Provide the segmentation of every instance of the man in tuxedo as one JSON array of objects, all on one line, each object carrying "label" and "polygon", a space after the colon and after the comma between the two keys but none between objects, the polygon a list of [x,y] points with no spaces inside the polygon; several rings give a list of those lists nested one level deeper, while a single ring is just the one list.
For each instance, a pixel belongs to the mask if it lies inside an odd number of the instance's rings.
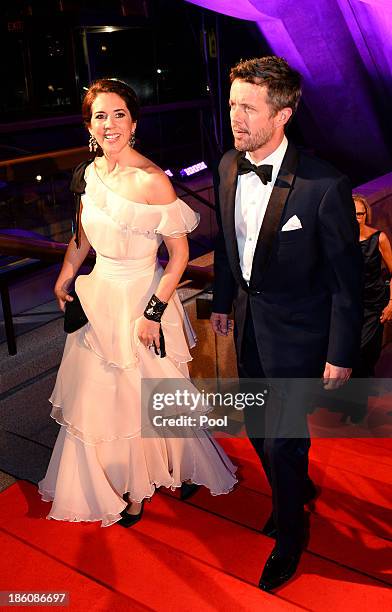
[{"label": "man in tuxedo", "polygon": [[[231,70],[230,115],[235,148],[224,155],[219,166],[220,185],[217,212],[219,231],[216,244],[214,293],[211,323],[215,333],[226,336],[233,326],[228,316],[234,307],[234,330],[239,378],[323,379],[325,388],[337,388],[349,378],[355,354],[358,349],[361,325],[362,258],[358,240],[358,228],[348,179],[328,164],[298,151],[285,135],[285,129],[297,107],[301,93],[301,76],[281,58],[270,56],[241,62]],[[296,571],[305,540],[304,507],[315,495],[315,488],[308,476],[308,453],[310,445],[306,420],[306,406],[291,400],[289,392],[287,401],[276,402],[267,401],[264,408],[245,409],[245,423],[248,435],[260,459],[272,489],[273,512],[262,532],[276,538],[276,545],[265,566],[259,582],[260,589],[270,591],[286,582]],[[295,425],[291,430],[293,410]]]}]

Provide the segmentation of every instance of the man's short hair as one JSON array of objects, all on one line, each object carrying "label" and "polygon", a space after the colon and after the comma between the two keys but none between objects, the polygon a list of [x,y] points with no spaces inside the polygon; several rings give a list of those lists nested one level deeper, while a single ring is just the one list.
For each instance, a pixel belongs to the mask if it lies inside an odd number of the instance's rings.
[{"label": "man's short hair", "polygon": [[286,60],[280,57],[274,56],[266,56],[259,58],[255,58],[239,62],[231,69],[230,78],[231,83],[236,79],[266,87],[268,94],[267,100],[271,108],[271,113],[274,115],[279,111],[286,107],[292,108],[293,115],[297,108],[301,95],[301,77],[300,73],[290,67]]}]

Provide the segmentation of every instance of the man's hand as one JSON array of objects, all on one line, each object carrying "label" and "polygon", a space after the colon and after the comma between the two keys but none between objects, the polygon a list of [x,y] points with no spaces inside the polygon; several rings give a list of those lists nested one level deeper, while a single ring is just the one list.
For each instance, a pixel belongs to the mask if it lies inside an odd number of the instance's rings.
[{"label": "man's hand", "polygon": [[327,362],[325,368],[323,375],[323,382],[325,390],[334,390],[342,386],[350,377],[352,370],[351,368],[346,368],[333,365]]},{"label": "man's hand", "polygon": [[233,321],[229,318],[227,314],[215,313],[211,314],[210,322],[213,330],[217,335],[226,336],[233,330]]}]

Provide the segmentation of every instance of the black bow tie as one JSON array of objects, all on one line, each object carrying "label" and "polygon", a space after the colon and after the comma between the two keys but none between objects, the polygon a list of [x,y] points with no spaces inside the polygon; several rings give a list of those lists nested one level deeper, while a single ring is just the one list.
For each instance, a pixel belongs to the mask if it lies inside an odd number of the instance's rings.
[{"label": "black bow tie", "polygon": [[256,173],[264,185],[271,181],[272,177],[272,172],[273,166],[265,164],[263,165],[257,166],[244,157],[240,157],[238,160],[238,175],[246,174],[250,172]]}]

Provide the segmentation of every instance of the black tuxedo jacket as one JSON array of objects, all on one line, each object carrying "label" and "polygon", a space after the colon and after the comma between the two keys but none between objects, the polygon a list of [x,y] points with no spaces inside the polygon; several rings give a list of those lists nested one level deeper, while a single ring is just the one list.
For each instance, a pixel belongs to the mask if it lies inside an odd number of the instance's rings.
[{"label": "black tuxedo jacket", "polygon": [[[217,213],[219,231],[216,243],[214,263],[215,278],[214,285],[213,312],[230,313],[234,305],[235,333],[237,359],[246,349],[246,338],[242,337],[248,307],[253,320],[259,355],[265,374],[270,377],[309,377],[321,375],[326,361],[338,366],[351,367],[359,347],[362,319],[362,257],[359,242],[359,232],[348,179],[326,163],[299,152],[290,142],[269,201],[256,246],[249,286],[244,279],[241,272],[235,228],[235,197],[237,185],[237,159],[242,154],[233,149],[224,154],[219,167],[220,186]],[[303,228],[290,231],[282,231],[282,227],[295,214],[301,222]]]}]

